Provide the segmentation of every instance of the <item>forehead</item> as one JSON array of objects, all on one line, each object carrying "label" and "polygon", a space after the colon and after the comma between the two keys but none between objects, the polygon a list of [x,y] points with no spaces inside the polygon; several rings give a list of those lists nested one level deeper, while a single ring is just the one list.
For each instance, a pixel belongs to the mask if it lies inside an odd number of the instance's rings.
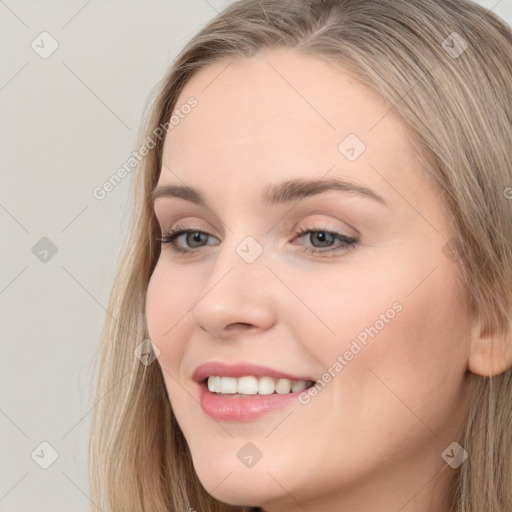
[{"label": "forehead", "polygon": [[[376,169],[403,167],[415,159],[405,124],[398,114],[374,91],[345,72],[342,67],[311,56],[301,55],[286,49],[264,50],[252,58],[236,58],[218,61],[203,68],[186,84],[176,103],[175,112],[193,96],[198,104],[169,131],[164,146],[163,162],[185,179],[199,183],[202,178],[213,175],[224,183],[242,177],[245,183],[257,186],[262,181],[271,181],[273,177],[288,179],[300,176],[320,178],[324,174],[349,176],[359,180],[376,183]],[[167,173],[161,172],[160,183],[168,181]],[[353,145],[357,158],[346,153]],[[414,179],[410,174],[400,179]]]}]

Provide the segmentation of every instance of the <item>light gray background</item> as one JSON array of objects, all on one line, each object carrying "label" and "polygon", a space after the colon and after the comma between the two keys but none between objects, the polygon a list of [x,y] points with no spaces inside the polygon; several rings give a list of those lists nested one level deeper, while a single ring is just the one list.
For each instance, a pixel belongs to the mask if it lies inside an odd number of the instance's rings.
[{"label": "light gray background", "polygon": [[[92,197],[93,188],[100,186],[122,165],[136,148],[136,137],[149,94],[189,37],[232,1],[224,0],[111,1],[107,0],[38,1],[0,0],[0,227],[0,323],[2,340],[0,414],[0,512],[77,512],[95,510],[88,496],[87,445],[94,397],[88,394],[88,383],[95,373],[90,361],[99,338],[114,272],[129,221],[129,177],[100,201]],[[43,263],[31,250],[42,237],[50,238],[58,252]],[[479,1],[512,24],[512,0]],[[43,60],[30,45],[35,40],[41,51],[50,49],[50,40],[38,37],[45,30],[58,42],[58,50]],[[49,456],[49,449],[37,447],[45,440],[58,452],[58,457],[48,469],[42,469],[31,456],[40,461]]]}]

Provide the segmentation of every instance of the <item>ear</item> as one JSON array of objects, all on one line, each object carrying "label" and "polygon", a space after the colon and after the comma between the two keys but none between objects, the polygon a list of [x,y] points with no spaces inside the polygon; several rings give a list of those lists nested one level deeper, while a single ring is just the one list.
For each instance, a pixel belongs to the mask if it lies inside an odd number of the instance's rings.
[{"label": "ear", "polygon": [[501,329],[482,325],[480,320],[473,325],[469,359],[468,364],[470,372],[484,377],[488,377],[500,374],[511,368],[512,368],[512,331],[510,328],[507,334],[505,327]]}]

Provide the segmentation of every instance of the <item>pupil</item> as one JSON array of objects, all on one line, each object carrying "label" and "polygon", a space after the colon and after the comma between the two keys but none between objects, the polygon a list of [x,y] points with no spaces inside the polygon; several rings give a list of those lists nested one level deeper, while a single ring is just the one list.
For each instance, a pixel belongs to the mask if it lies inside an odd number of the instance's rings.
[{"label": "pupil", "polygon": [[200,243],[201,242],[201,238],[203,235],[202,233],[196,232],[188,235],[192,235],[193,241],[196,242]]},{"label": "pupil", "polygon": [[314,235],[321,241],[319,242],[325,243],[327,238],[328,239],[331,238],[332,240],[332,234],[325,232],[319,232]]}]

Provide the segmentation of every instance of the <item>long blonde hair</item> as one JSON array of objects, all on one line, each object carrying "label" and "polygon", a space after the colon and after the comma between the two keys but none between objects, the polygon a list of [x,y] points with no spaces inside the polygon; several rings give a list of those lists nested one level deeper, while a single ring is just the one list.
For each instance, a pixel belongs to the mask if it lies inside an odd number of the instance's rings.
[{"label": "long blonde hair", "polygon": [[[148,336],[144,313],[146,289],[161,248],[155,240],[160,233],[150,203],[150,194],[158,180],[162,162],[163,137],[154,137],[173,113],[180,92],[197,71],[218,60],[252,56],[261,49],[282,47],[334,62],[379,93],[401,115],[413,133],[425,163],[426,175],[441,187],[448,217],[455,230],[459,273],[468,301],[488,328],[511,343],[512,284],[512,30],[496,16],[468,0],[243,0],[234,2],[190,40],[160,84],[139,140],[151,137],[156,143],[133,174],[134,207],[132,227],[112,290],[101,342],[97,351],[99,371],[90,446],[90,470],[92,501],[105,512],[188,512],[191,507],[201,512],[259,510],[222,504],[206,493],[195,474],[188,447],[171,408],[159,364],[142,365],[133,352]],[[460,440],[470,457],[457,470],[454,512],[511,512],[512,504],[512,369],[498,375],[480,377],[478,392]]]}]

